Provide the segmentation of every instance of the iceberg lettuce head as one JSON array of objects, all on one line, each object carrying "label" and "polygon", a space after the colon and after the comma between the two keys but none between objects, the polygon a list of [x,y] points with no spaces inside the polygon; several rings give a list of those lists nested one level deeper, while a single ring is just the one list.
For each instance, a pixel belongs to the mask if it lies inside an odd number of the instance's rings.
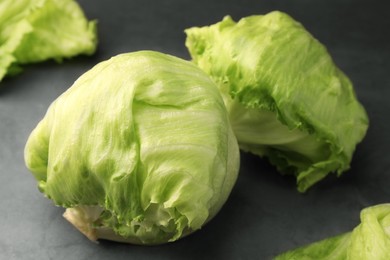
[{"label": "iceberg lettuce head", "polygon": [[316,259],[349,260],[353,260],[357,259],[362,260],[370,260],[374,259],[379,260],[383,260],[390,259],[390,204],[380,204],[363,209],[360,216],[361,222],[353,231],[330,238],[286,252],[276,257],[275,260],[303,260]]},{"label": "iceberg lettuce head", "polygon": [[339,174],[348,169],[356,146],[365,135],[369,120],[364,109],[357,99],[351,81],[335,64],[324,46],[317,40],[299,23],[284,13],[275,11],[268,14],[245,17],[238,22],[233,21],[228,15],[222,21],[210,26],[190,28],[186,30],[187,37],[186,44],[193,60],[197,65],[213,78],[219,87],[227,107],[232,125],[241,149],[266,157],[282,172],[296,175],[298,190],[303,192],[330,173],[335,171]]},{"label": "iceberg lettuce head", "polygon": [[88,21],[80,7],[74,0],[2,0],[0,3],[0,81],[4,76],[16,74],[20,71],[23,64],[39,62],[50,59],[60,61],[64,58],[69,58],[81,54],[85,54],[89,55],[95,52],[97,43],[96,26],[96,21]]},{"label": "iceberg lettuce head", "polygon": [[47,113],[30,135],[25,148],[25,163],[38,181],[39,189],[57,205],[67,208],[64,216],[91,240],[106,239],[141,244],[158,244],[176,240],[200,228],[216,214],[225,202],[236,180],[239,166],[239,154],[238,145],[230,125],[227,112],[218,89],[208,76],[193,63],[168,55],[151,51],[141,51],[116,56],[97,65],[83,75],[49,107]]}]

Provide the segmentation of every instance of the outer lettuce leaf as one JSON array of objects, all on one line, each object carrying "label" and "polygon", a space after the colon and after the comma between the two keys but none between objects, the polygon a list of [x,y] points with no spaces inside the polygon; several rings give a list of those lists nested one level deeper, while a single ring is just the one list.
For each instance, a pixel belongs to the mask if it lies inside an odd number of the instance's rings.
[{"label": "outer lettuce leaf", "polygon": [[194,64],[168,55],[148,51],[120,55],[99,64],[79,78],[70,89],[53,102],[46,115],[29,137],[25,150],[25,161],[39,183],[40,190],[57,205],[68,208],[64,216],[91,239],[103,238],[134,243],[151,244],[173,241],[200,228],[217,213],[226,200],[236,180],[239,164],[238,144],[229,123],[226,109],[219,91],[209,77]]},{"label": "outer lettuce leaf", "polygon": [[186,29],[186,44],[194,62],[217,82],[229,111],[231,122],[241,148],[261,156],[267,156],[280,171],[295,174],[297,178],[298,190],[303,192],[331,172],[337,171],[339,175],[348,168],[356,145],[365,135],[368,124],[368,119],[364,109],[356,98],[351,81],[347,77],[334,63],[324,46],[311,36],[304,27],[286,14],[276,11],[265,15],[249,16],[236,23],[228,16],[220,22],[210,26]]},{"label": "outer lettuce leaf", "polygon": [[89,55],[95,52],[97,43],[96,28],[96,21],[88,22],[79,6],[74,0],[3,0],[0,4],[0,80],[7,75],[12,75],[20,71],[20,65],[54,59],[58,61],[81,54],[85,54]]},{"label": "outer lettuce leaf", "polygon": [[385,260],[390,259],[390,204],[381,204],[364,209],[361,213],[361,222],[353,231],[331,238],[326,239],[297,249],[289,251],[276,257],[275,260],[307,260],[311,259],[348,260]]}]

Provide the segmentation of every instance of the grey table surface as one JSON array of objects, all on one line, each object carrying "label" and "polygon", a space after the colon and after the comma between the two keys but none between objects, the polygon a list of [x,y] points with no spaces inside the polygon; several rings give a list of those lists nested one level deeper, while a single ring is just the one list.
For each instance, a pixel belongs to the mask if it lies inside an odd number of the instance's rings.
[{"label": "grey table surface", "polygon": [[[313,0],[280,0],[276,1],[230,0],[171,0],[161,1],[119,0],[113,1],[79,0],[89,19],[98,19],[99,37],[99,50],[93,57],[79,57],[60,64],[49,62],[27,66],[23,74],[4,80],[0,86],[0,259],[264,259],[268,259],[285,250],[350,230],[359,223],[359,213],[362,208],[380,203],[390,202],[390,61],[390,21],[386,1],[342,0],[317,1]],[[358,98],[365,107],[370,117],[370,127],[364,141],[358,145],[349,171],[340,178],[330,177],[304,194],[300,194],[296,191],[293,179],[281,176],[267,161],[242,152],[240,175],[229,199],[219,214],[205,227],[191,236],[170,244],[150,247],[128,245],[104,241],[98,244],[91,243],[62,218],[63,209],[56,207],[38,191],[35,181],[24,165],[23,150],[28,135],[42,117],[51,102],[64,91],[82,74],[98,62],[120,53],[146,49],[155,50],[190,59],[184,44],[185,37],[183,29],[193,26],[199,26],[215,23],[228,14],[236,19],[253,14],[263,14],[273,10],[280,10],[288,13],[303,24],[316,37],[327,46],[336,63],[353,81]]]}]

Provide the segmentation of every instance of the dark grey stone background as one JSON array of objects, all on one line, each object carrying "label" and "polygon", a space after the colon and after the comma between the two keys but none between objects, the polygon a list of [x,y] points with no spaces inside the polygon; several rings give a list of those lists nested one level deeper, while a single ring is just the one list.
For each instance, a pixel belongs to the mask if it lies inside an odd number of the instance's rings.
[{"label": "dark grey stone background", "polygon": [[[2,81],[0,87],[0,259],[236,259],[268,259],[285,250],[350,230],[359,223],[359,213],[362,208],[375,204],[390,202],[390,55],[390,17],[387,1],[341,0],[318,1],[314,0],[235,0],[160,0],[117,0],[113,1],[79,0],[88,17],[99,20],[99,51],[92,57],[80,57],[58,64],[51,62],[28,66],[22,75]],[[340,178],[331,177],[302,195],[295,190],[294,180],[280,175],[264,160],[243,152],[239,178],[230,198],[220,213],[203,229],[184,239],[167,245],[148,247],[127,245],[109,242],[91,243],[62,218],[63,209],[56,207],[37,190],[35,181],[24,165],[23,148],[28,135],[42,117],[50,103],[73,83],[79,76],[98,62],[120,53],[148,49],[160,51],[188,59],[188,54],[184,45],[185,36],[183,30],[188,27],[205,25],[217,22],[229,13],[234,19],[253,14],[262,14],[273,10],[285,11],[298,20],[316,37],[327,46],[335,61],[350,77],[354,83],[357,95],[369,114],[370,127],[365,139],[357,148],[350,170]]]}]

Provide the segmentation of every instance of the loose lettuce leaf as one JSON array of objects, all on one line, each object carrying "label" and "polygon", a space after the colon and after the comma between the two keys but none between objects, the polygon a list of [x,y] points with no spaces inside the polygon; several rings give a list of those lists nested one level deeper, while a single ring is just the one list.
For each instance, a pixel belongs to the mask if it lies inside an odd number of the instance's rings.
[{"label": "loose lettuce leaf", "polygon": [[275,260],[308,260],[312,259],[347,260],[370,260],[374,259],[379,260],[385,260],[390,259],[390,204],[382,204],[370,207],[369,207],[361,211],[361,222],[353,231],[334,237],[330,238],[293,250],[287,252],[276,257]]},{"label": "loose lettuce leaf", "polygon": [[148,51],[141,51],[117,56],[100,63],[79,78],[73,86],[52,103],[46,115],[30,135],[25,150],[25,163],[38,181],[40,190],[57,205],[68,208],[64,216],[92,240],[102,238],[144,244],[156,244],[175,240],[200,228],[217,213],[226,200],[237,177],[239,162],[238,144],[230,125],[226,109],[218,89],[208,76],[193,63],[160,53]]},{"label": "loose lettuce leaf", "polygon": [[210,26],[190,28],[186,30],[187,37],[186,44],[194,62],[214,79],[223,95],[234,131],[242,149],[261,156],[266,156],[282,172],[296,175],[298,190],[303,192],[331,172],[337,171],[339,175],[349,167],[356,144],[362,140],[368,127],[368,120],[365,110],[357,100],[351,81],[335,64],[324,46],[319,42],[300,24],[284,13],[275,11],[265,15],[248,16],[236,23],[228,15],[222,21]]},{"label": "loose lettuce leaf", "polygon": [[3,0],[0,4],[0,80],[7,75],[13,75],[21,71],[20,66],[24,64],[38,62],[50,59],[60,61],[64,58],[69,58],[81,54],[85,54],[89,55],[95,52],[97,43],[96,28],[96,21],[88,21],[84,15],[79,5],[73,0]]}]

